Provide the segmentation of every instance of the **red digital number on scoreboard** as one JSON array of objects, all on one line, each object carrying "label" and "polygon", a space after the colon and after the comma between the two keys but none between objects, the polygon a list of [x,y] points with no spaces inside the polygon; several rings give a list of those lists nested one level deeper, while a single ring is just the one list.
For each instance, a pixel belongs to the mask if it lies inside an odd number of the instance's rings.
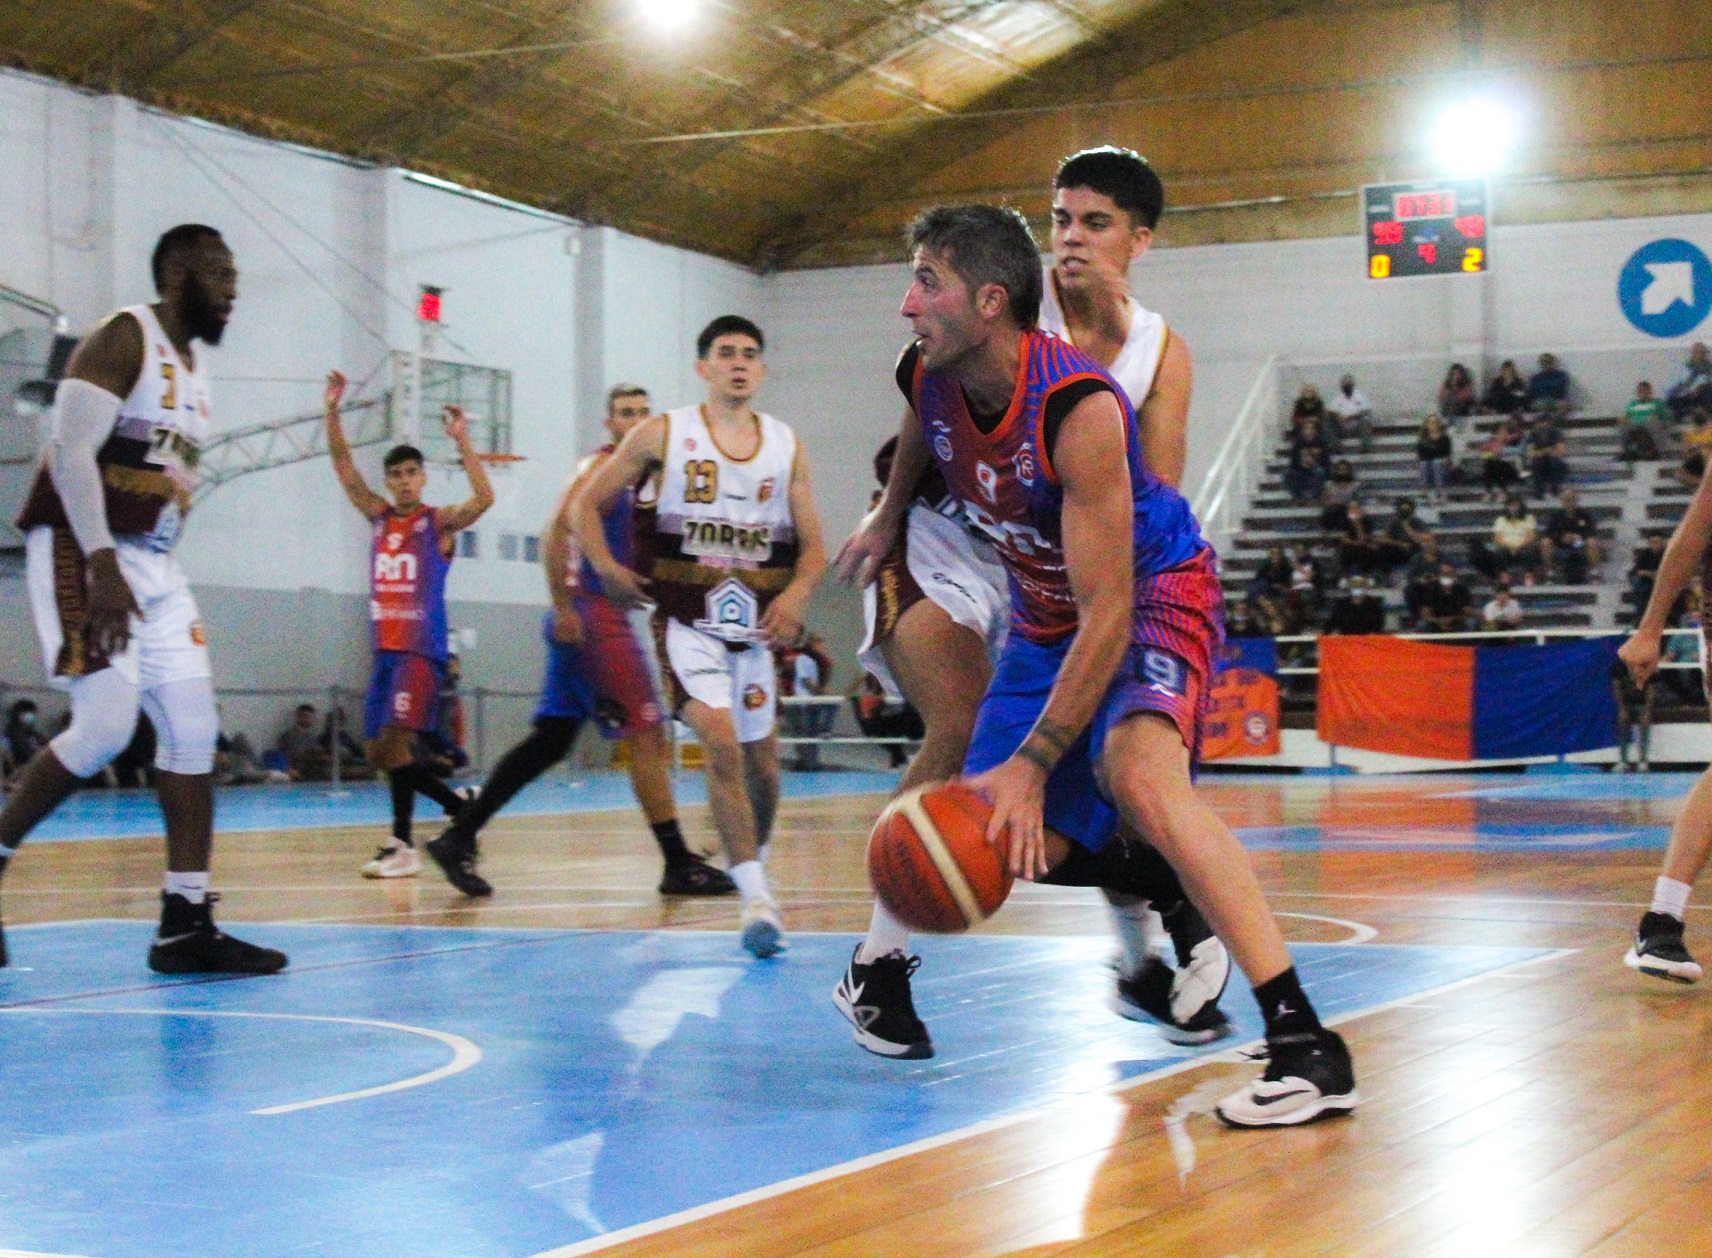
[{"label": "red digital number on scoreboard", "polygon": [[1374,243],[1379,246],[1393,246],[1402,244],[1404,236],[1404,225],[1400,222],[1393,221],[1373,223]]},{"label": "red digital number on scoreboard", "polygon": [[1428,242],[1417,245],[1417,252],[1426,265],[1431,266],[1436,264],[1436,257],[1437,247],[1435,243]]},{"label": "red digital number on scoreboard", "polygon": [[1398,194],[1394,201],[1394,215],[1398,220],[1449,217],[1456,215],[1457,202],[1454,190]]},{"label": "red digital number on scoreboard", "polygon": [[1454,225],[1457,231],[1466,239],[1477,239],[1485,235],[1485,221],[1483,215],[1467,215],[1455,219]]}]

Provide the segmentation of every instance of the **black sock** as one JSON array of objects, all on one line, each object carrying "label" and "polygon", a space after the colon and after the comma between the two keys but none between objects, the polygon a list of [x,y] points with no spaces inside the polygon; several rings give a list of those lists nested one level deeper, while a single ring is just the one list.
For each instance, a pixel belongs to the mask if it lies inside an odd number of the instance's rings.
[{"label": "black sock", "polygon": [[489,819],[524,787],[562,759],[570,751],[581,722],[571,718],[548,717],[537,720],[530,735],[506,753],[485,783],[476,799],[459,812],[453,828],[467,840],[472,840]]},{"label": "black sock", "polygon": [[687,863],[693,859],[684,841],[677,819],[673,818],[657,823],[651,823],[650,827],[668,865]]},{"label": "black sock", "polygon": [[395,839],[407,845],[412,845],[412,822],[415,792],[411,765],[404,768],[389,771],[387,775],[390,789],[392,808],[392,834]]},{"label": "black sock", "polygon": [[1168,863],[1153,847],[1119,834],[1096,851],[1090,851],[1079,843],[1071,841],[1066,857],[1040,881],[1044,883],[1072,886],[1095,886],[1152,901],[1158,907],[1168,909],[1184,898],[1183,887]]},{"label": "black sock", "polygon": [[465,802],[448,784],[438,777],[426,766],[419,763],[408,767],[413,774],[413,784],[416,790],[441,806],[447,814],[456,817]]},{"label": "black sock", "polygon": [[1265,1021],[1267,1040],[1276,1041],[1312,1035],[1322,1029],[1317,1015],[1302,988],[1294,966],[1254,988],[1254,993]]}]

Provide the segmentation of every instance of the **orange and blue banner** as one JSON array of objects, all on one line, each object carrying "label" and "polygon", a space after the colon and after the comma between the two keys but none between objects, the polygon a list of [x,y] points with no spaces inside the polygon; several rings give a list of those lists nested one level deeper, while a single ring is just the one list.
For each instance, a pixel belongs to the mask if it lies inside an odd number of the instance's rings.
[{"label": "orange and blue banner", "polygon": [[1384,636],[1328,636],[1320,639],[1317,731],[1322,741],[1335,745],[1422,758],[1449,760],[1491,760],[1565,754],[1613,746],[1617,744],[1617,712],[1609,674],[1622,638],[1614,636],[1542,646],[1469,647],[1439,645]]},{"label": "orange and blue banner", "polygon": [[1200,759],[1207,760],[1232,757],[1276,755],[1280,752],[1278,666],[1276,644],[1272,638],[1241,638],[1227,640],[1215,667],[1215,681],[1209,693],[1207,713],[1203,725]]}]

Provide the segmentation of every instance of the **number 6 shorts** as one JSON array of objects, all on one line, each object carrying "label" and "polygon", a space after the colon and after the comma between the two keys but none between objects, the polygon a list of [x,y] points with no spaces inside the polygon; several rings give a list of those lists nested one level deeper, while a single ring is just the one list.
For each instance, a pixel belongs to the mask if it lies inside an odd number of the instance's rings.
[{"label": "number 6 shorts", "polygon": [[[1100,786],[1096,770],[1109,732],[1122,721],[1141,712],[1154,712],[1172,721],[1193,758],[1197,752],[1212,663],[1222,639],[1222,592],[1210,548],[1176,568],[1136,582],[1130,644],[1093,719],[1055,767],[1045,790],[1045,824],[1094,851],[1103,846],[1115,831],[1119,818]],[[1042,713],[1074,636],[1050,644],[1036,643],[1013,631],[1001,655],[991,684],[980,706],[963,773],[976,775],[1012,757]]]},{"label": "number 6 shorts", "polygon": [[697,700],[711,708],[730,711],[739,743],[749,743],[764,739],[774,731],[777,691],[773,654],[765,643],[731,644],[668,617],[656,615],[653,622],[669,704],[675,716],[689,699]]}]

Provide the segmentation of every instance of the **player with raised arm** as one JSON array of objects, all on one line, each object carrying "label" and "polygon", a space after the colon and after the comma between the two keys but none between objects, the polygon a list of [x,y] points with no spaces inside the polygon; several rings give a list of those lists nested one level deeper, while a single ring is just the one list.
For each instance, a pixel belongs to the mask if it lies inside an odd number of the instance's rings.
[{"label": "player with raised arm", "polygon": [[149,968],[161,973],[275,973],[288,963],[285,954],[228,937],[212,922],[209,877],[214,808],[212,768],[218,725],[206,637],[189,581],[174,556],[194,487],[198,457],[210,434],[210,376],[195,343],[220,344],[237,296],[237,269],[218,230],[188,223],[161,235],[150,262],[159,301],[124,308],[101,323],[76,349],[56,392],[48,441],[18,526],[26,535],[27,590],[50,678],[69,693],[72,723],[29,761],[0,813],[0,872],[38,822],[129,745],[142,708],[157,729],[157,788],[166,829],[167,861],[159,931],[148,952]]},{"label": "player with raised arm", "polygon": [[360,870],[366,878],[414,877],[422,867],[411,836],[415,794],[421,792],[455,817],[466,801],[415,758],[416,735],[436,728],[438,699],[445,681],[448,640],[445,583],[459,532],[472,526],[494,503],[491,481],[470,440],[467,418],[458,406],[445,407],[444,428],[457,447],[472,489],[471,498],[458,505],[435,508],[421,502],[427,476],[422,451],[411,445],[394,446],[383,458],[384,479],[390,500],[371,489],[355,465],[338,410],[348,383],[342,373],[331,371],[324,392],[328,450],[337,478],[353,506],[371,523],[371,616],[374,662],[364,711],[367,758],[388,779],[392,808],[392,836]]},{"label": "player with raised arm", "polygon": [[[1709,767],[1690,791],[1673,825],[1664,862],[1656,880],[1652,903],[1638,924],[1635,942],[1623,959],[1629,967],[1653,977],[1686,984],[1698,982],[1704,972],[1685,947],[1685,916],[1693,885],[1712,855],[1712,771]],[[1707,546],[1712,537],[1712,478],[1703,477],[1687,511],[1667,544],[1648,602],[1636,630],[1618,651],[1638,688],[1644,691],[1659,666],[1663,633],[1671,612],[1697,570],[1705,582],[1712,579],[1712,559]],[[1705,689],[1712,696],[1712,675],[1708,676]],[[1703,611],[1701,634],[1707,633]]]},{"label": "player with raised arm", "polygon": [[[1076,153],[1061,164],[1054,181],[1052,259],[1045,267],[1040,327],[1082,349],[1117,380],[1137,414],[1142,450],[1150,470],[1175,488],[1184,469],[1192,365],[1186,345],[1159,315],[1142,307],[1131,295],[1127,269],[1146,253],[1165,200],[1163,186],[1148,162],[1128,149],[1098,148]],[[953,775],[961,765],[979,702],[991,676],[989,657],[1002,647],[1008,625],[1008,593],[1002,564],[991,544],[969,533],[937,472],[930,467],[905,522],[904,536],[864,592],[869,634],[862,651],[864,666],[899,689],[923,716],[926,728],[921,751],[899,783],[899,791]],[[1145,852],[1158,878],[1146,898],[1106,893],[1122,949],[1113,1002],[1123,1016],[1156,1022],[1163,1037],[1181,1044],[1205,1043],[1231,1033],[1218,1002],[1230,972],[1230,958],[1163,859]],[[932,1056],[931,1038],[915,1012],[909,986],[908,930],[877,902],[867,935],[834,992],[834,1003],[853,1025],[856,1043],[880,1055],[912,1059]]]},{"label": "player with raised arm", "polygon": [[963,771],[995,807],[988,837],[1003,842],[1013,872],[1041,881],[1145,895],[1133,831],[1166,858],[1252,982],[1265,1024],[1270,1063],[1263,1075],[1217,1105],[1218,1115],[1237,1126],[1290,1125],[1350,1110],[1358,1103],[1350,1057],[1341,1038],[1319,1024],[1241,843],[1192,789],[1190,767],[1220,629],[1221,592],[1212,555],[1182,497],[1147,468],[1134,418],[1120,386],[1090,357],[1035,327],[1043,287],[1037,248],[1021,215],[985,205],[928,210],[912,225],[913,279],[901,309],[917,337],[899,367],[909,403],[888,488],[840,554],[840,568],[864,576],[892,550],[920,477],[932,460],[969,520],[993,539],[1011,579],[1013,627],[979,712]]},{"label": "player with raised arm", "polygon": [[[488,820],[523,788],[568,754],[583,722],[592,718],[606,737],[627,739],[631,785],[666,862],[658,890],[664,895],[719,896],[736,892],[728,876],[687,849],[677,820],[664,708],[647,657],[648,646],[638,638],[625,610],[606,598],[591,566],[576,553],[571,536],[572,503],[627,433],[650,416],[647,392],[638,386],[620,384],[609,390],[605,425],[612,440],[584,460],[563,493],[543,537],[543,563],[552,606],[544,622],[548,664],[530,735],[501,758],[479,795],[442,834],[425,847],[455,887],[471,896],[489,896],[493,887],[476,871],[479,833]],[[630,486],[603,516],[603,532],[609,551],[625,566],[633,562],[633,514],[637,485]]]},{"label": "player with raised arm", "polygon": [[[765,376],[763,333],[751,320],[729,314],[713,320],[696,338],[696,371],[707,384],[706,401],[650,418],[630,431],[571,505],[573,533],[608,599],[624,607],[655,605],[654,631],[671,710],[693,730],[706,756],[710,808],[727,855],[730,875],[742,898],[742,945],[756,957],[772,956],[783,946],[783,922],[764,875],[764,860],[779,796],[775,673],[770,645],[800,642],[809,598],[826,565],[806,455],[789,426],[754,409],[751,403]],[[642,512],[636,569],[621,563],[607,543],[602,517],[642,478],[658,472],[659,489],[651,512]]]}]

